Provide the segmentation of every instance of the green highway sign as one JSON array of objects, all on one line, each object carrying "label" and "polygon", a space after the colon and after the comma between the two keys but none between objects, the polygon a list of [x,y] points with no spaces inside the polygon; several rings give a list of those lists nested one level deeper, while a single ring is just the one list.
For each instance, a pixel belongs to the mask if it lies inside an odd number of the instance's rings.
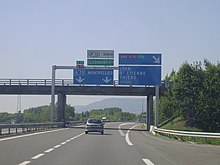
[{"label": "green highway sign", "polygon": [[79,65],[84,65],[84,61],[76,61],[76,64]]},{"label": "green highway sign", "polygon": [[99,65],[108,66],[113,66],[114,64],[114,59],[87,59],[87,65],[98,65],[101,66]]}]

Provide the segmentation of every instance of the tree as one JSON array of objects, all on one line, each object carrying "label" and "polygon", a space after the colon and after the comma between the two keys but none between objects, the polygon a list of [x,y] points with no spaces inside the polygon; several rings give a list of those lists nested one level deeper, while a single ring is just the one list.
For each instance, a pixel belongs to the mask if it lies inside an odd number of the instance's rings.
[{"label": "tree", "polygon": [[169,80],[171,79],[172,83],[163,94],[161,98],[159,103],[160,109],[161,119],[164,120],[174,115],[179,115],[185,118],[187,126],[196,127],[208,131],[213,131],[220,130],[220,76],[220,64],[215,65],[211,64],[208,60],[204,60],[204,67],[200,62],[196,62],[192,64],[184,63],[176,74],[174,72],[169,76],[165,78]]}]

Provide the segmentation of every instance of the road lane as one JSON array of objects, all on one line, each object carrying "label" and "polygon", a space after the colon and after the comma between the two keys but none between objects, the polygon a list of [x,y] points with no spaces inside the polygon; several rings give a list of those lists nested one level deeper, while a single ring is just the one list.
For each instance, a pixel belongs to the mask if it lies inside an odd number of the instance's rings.
[{"label": "road lane", "polygon": [[168,139],[161,138],[153,136],[153,135],[148,132],[138,131],[130,131],[130,139],[134,146],[135,147],[135,151],[142,157],[144,157],[150,159],[154,164],[159,165],[178,165],[208,165],[206,164],[219,165],[220,163],[220,146],[204,145],[193,144],[185,142],[175,141]]},{"label": "road lane", "polygon": [[63,129],[59,131],[42,134],[37,135],[33,136],[29,136],[21,138],[7,140],[5,141],[0,141],[0,152],[1,150],[0,159],[0,164],[6,165],[10,165],[22,163],[24,161],[29,160],[34,156],[50,148],[63,142],[72,137],[84,132],[84,130],[77,129],[73,129],[69,128],[71,129]]},{"label": "road lane", "polygon": [[[117,129],[106,129],[104,135],[97,133],[90,133],[86,135],[85,134],[79,138],[59,148],[59,150],[55,150],[52,152],[35,161],[30,162],[34,165],[49,164],[58,164],[67,165],[71,164],[84,165],[90,164],[101,165],[123,165],[121,164],[130,165],[146,165],[140,156],[134,152],[132,148],[128,146],[124,138],[121,137]],[[110,127],[118,128],[113,125]]]},{"label": "road lane", "polygon": [[[55,165],[66,165],[72,164],[83,165],[92,164],[99,165],[103,164],[108,165],[112,164],[117,165],[172,165],[176,164],[181,165],[192,165],[190,164],[200,165],[207,164],[220,165],[220,146],[200,145],[192,144],[158,138],[143,130],[140,124],[138,127],[136,123],[106,123],[105,127],[106,127],[104,136],[98,133],[90,133],[86,135],[84,133],[84,128],[71,128],[49,133],[41,134],[35,136],[21,137],[16,139],[12,139],[4,141],[0,141],[0,164],[7,165],[43,165],[41,164],[48,165],[52,164]],[[127,142],[126,138],[133,144],[131,145]],[[121,131],[118,130],[120,127]]]}]

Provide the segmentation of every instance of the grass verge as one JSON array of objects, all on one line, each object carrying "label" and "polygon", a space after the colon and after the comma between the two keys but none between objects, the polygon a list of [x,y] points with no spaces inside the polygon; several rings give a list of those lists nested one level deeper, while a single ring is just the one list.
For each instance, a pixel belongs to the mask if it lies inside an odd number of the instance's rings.
[{"label": "grass verge", "polygon": [[[196,137],[180,136],[176,135],[160,134],[162,133],[158,134],[163,137],[167,137],[171,139],[176,140],[188,142],[191,142],[201,144],[205,144],[220,145],[220,139],[218,138],[212,138]],[[173,119],[173,120],[159,128],[172,130],[185,131],[200,132],[204,132],[203,130],[191,127],[186,127],[185,124],[185,120],[181,117],[177,117]]]}]

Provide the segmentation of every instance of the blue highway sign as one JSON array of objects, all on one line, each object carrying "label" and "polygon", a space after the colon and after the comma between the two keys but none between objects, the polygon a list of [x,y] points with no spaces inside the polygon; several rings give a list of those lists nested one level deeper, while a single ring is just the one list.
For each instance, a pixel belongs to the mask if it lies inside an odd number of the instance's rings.
[{"label": "blue highway sign", "polygon": [[121,65],[125,64],[126,65],[161,65],[161,54],[134,54],[120,53],[119,56],[119,66],[121,63]]},{"label": "blue highway sign", "polygon": [[88,84],[105,85],[113,85],[113,69],[92,69],[80,68],[78,69],[74,69],[73,82],[75,84]]},{"label": "blue highway sign", "polygon": [[122,85],[153,85],[151,86],[160,85],[161,83],[161,66],[119,66],[119,84]]}]

